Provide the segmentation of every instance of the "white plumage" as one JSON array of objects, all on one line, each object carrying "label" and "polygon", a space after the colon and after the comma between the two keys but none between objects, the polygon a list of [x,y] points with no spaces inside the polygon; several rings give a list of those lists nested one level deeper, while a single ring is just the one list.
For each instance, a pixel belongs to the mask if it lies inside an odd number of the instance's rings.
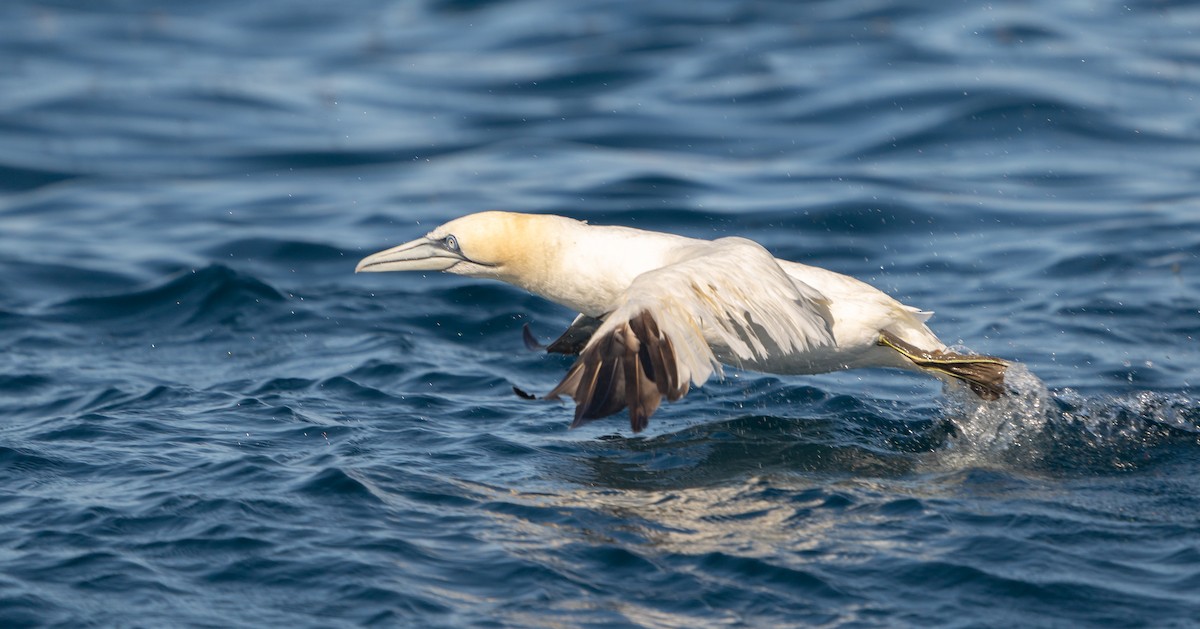
[{"label": "white plumage", "polygon": [[823,269],[778,259],[754,241],[733,237],[709,241],[616,226],[594,226],[565,217],[488,211],[456,219],[411,242],[366,257],[356,271],[434,270],[504,281],[581,312],[581,317],[551,350],[581,355],[550,397],[567,394],[577,401],[575,426],[629,408],[632,429],[640,432],[664,396],[673,401],[722,371],[722,364],[781,374],[809,374],[861,367],[888,367],[927,371],[948,379],[965,381],[981,398],[992,399],[1003,393],[1004,360],[951,354],[924,323],[931,314],[902,304],[866,283]]}]

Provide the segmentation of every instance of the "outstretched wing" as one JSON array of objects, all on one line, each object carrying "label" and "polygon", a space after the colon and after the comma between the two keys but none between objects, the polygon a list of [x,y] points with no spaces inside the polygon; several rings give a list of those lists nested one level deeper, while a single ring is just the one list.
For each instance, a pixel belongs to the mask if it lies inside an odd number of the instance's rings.
[{"label": "outstretched wing", "polygon": [[675,262],[635,277],[612,313],[605,318],[562,381],[546,397],[571,396],[577,404],[572,428],[629,408],[632,431],[641,432],[665,396],[671,402],[685,395],[691,385],[700,386],[714,373],[723,374],[714,347],[737,361],[754,362],[779,353],[790,354],[834,344],[826,298],[817,290],[786,275],[771,254],[755,242],[740,238],[728,238],[681,248]]}]

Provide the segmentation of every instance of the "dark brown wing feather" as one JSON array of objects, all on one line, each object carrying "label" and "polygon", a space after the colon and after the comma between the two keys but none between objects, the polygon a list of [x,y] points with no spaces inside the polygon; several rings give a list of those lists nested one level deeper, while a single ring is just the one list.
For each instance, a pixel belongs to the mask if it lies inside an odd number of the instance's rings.
[{"label": "dark brown wing feather", "polygon": [[568,355],[578,355],[603,322],[603,318],[596,318],[580,314],[573,322],[559,337],[547,346],[542,345],[533,334],[528,323],[523,326],[523,340],[526,347],[532,351],[543,351]]},{"label": "dark brown wing feather", "polygon": [[577,406],[572,428],[616,413],[629,407],[631,429],[636,433],[644,429],[664,397],[674,402],[688,391],[688,382],[680,382],[676,358],[670,339],[662,334],[652,315],[647,311],[643,311],[601,338],[588,345],[560,383],[545,397],[554,398],[564,394],[572,396]]},{"label": "dark brown wing feather", "polygon": [[561,335],[546,348],[546,352],[568,355],[578,355],[583,349],[603,322],[603,318],[596,318],[584,315],[580,315]]}]

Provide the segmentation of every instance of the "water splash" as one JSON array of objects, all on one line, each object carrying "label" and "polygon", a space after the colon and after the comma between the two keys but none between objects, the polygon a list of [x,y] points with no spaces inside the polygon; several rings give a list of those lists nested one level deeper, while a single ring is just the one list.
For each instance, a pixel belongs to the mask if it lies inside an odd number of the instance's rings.
[{"label": "water splash", "polygon": [[1048,420],[1048,409],[1053,406],[1052,395],[1041,380],[1020,363],[1013,363],[1006,372],[1005,381],[1009,388],[1009,394],[994,401],[983,401],[960,386],[947,387],[945,412],[954,423],[959,436],[955,443],[966,453],[982,454],[999,451],[1011,451],[1028,446],[1033,437],[1042,432]]},{"label": "water splash", "polygon": [[958,432],[951,447],[938,462],[951,467],[1018,467],[1031,471],[1057,473],[1105,473],[1127,471],[1170,459],[1171,449],[1180,446],[1190,451],[1200,443],[1200,402],[1184,394],[1143,391],[1117,396],[1104,395],[1088,396],[1071,389],[1052,391],[1022,364],[1013,364],[1006,378],[1011,394],[993,402],[982,402],[958,386],[947,390],[944,411]]}]

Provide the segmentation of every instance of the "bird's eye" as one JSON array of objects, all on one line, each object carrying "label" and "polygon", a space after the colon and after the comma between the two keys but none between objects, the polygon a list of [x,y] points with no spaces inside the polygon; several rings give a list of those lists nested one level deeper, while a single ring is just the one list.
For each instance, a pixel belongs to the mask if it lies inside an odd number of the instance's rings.
[{"label": "bird's eye", "polygon": [[450,235],[443,239],[443,243],[446,249],[453,252],[459,252],[459,245],[457,240],[455,236]]}]

